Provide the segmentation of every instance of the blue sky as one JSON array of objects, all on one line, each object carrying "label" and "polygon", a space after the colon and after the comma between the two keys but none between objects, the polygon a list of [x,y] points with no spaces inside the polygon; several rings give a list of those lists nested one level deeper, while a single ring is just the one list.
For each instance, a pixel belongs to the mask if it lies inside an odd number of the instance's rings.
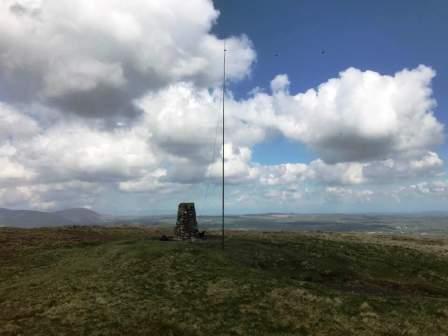
[{"label": "blue sky", "polygon": [[4,0],[0,7],[0,207],[50,210],[73,207],[86,207],[113,214],[152,214],[173,213],[181,201],[195,201],[200,214],[220,213],[221,151],[220,128],[223,42],[227,45],[226,137],[225,148],[226,209],[230,213],[282,211],[293,212],[398,212],[440,210],[447,209],[448,194],[446,128],[448,121],[448,66],[447,61],[448,3],[444,1],[345,1],[136,0],[125,2],[117,0]]},{"label": "blue sky", "polygon": [[[448,2],[440,0],[418,1],[358,1],[354,0],[338,1],[305,1],[287,0],[277,1],[261,0],[256,2],[232,0],[214,0],[215,5],[221,14],[213,30],[219,36],[247,34],[254,44],[257,51],[257,61],[250,78],[232,85],[233,90],[237,96],[243,97],[255,87],[268,87],[271,80],[279,73],[287,73],[290,79],[292,92],[302,92],[336,76],[341,71],[353,66],[362,70],[372,70],[385,74],[392,74],[404,68],[413,68],[421,64],[431,66],[437,73],[432,86],[437,105],[434,113],[443,124],[448,124],[448,48],[447,40],[448,26]],[[264,144],[258,145],[254,152],[254,160],[261,163],[271,164],[285,162],[307,162],[313,155],[306,148],[283,139],[273,139]],[[448,146],[441,146],[439,152],[444,159],[448,159]]]}]

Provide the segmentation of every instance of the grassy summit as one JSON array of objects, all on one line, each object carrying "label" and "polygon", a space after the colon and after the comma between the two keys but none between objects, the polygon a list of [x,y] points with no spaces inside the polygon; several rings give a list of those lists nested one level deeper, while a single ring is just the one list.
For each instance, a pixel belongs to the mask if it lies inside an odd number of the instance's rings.
[{"label": "grassy summit", "polygon": [[66,228],[26,230],[0,229],[0,335],[81,335],[392,335],[448,335],[448,241],[441,239],[425,239],[408,237],[350,234],[231,233],[224,253],[217,238],[195,243],[158,241],[161,231],[135,228]]}]

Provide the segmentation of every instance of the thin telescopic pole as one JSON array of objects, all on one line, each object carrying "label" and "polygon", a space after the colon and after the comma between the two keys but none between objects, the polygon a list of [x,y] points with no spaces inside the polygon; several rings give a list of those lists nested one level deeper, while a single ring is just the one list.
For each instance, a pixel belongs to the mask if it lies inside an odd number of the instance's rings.
[{"label": "thin telescopic pole", "polygon": [[225,107],[225,100],[226,78],[226,46],[224,40],[224,44],[223,67],[223,77],[222,108],[222,126],[223,124],[222,131],[222,249],[224,249],[224,232],[225,225],[224,221],[225,211],[225,203],[224,199],[225,195],[224,164],[224,156],[225,134],[225,117],[224,113]]}]

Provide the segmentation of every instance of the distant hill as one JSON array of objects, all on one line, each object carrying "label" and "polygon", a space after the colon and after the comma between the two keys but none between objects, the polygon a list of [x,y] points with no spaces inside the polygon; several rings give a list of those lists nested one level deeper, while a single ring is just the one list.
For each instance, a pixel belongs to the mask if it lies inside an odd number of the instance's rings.
[{"label": "distant hill", "polygon": [[53,214],[57,215],[73,223],[78,224],[83,224],[87,223],[90,224],[94,224],[103,222],[103,216],[91,210],[83,208],[72,208],[54,212]]},{"label": "distant hill", "polygon": [[39,227],[49,227],[73,225],[86,225],[99,224],[103,222],[103,219],[101,215],[91,210],[80,208],[69,209],[53,212],[48,212],[28,210],[15,210],[0,208],[0,227],[34,228]]}]

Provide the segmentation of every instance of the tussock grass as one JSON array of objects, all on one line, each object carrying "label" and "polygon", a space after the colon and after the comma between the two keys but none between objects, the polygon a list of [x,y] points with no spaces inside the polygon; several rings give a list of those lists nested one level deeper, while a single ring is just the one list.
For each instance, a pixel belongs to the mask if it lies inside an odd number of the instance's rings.
[{"label": "tussock grass", "polygon": [[448,335],[448,258],[440,250],[446,248],[446,242],[413,238],[400,240],[386,236],[371,237],[366,235],[266,233],[230,233],[225,251],[220,250],[220,240],[212,238],[205,242],[162,242],[157,239],[163,231],[135,228],[65,228],[30,230],[0,229],[0,335],[301,335]]}]

